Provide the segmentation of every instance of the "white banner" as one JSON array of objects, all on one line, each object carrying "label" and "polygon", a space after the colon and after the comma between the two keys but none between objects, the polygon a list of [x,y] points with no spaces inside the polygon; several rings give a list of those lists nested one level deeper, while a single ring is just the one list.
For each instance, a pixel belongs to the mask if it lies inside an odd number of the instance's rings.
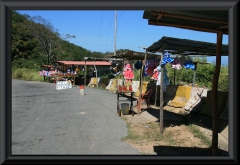
[{"label": "white banner", "polygon": [[72,88],[72,85],[70,80],[68,81],[57,81],[56,84],[56,88],[57,90],[62,89]]}]

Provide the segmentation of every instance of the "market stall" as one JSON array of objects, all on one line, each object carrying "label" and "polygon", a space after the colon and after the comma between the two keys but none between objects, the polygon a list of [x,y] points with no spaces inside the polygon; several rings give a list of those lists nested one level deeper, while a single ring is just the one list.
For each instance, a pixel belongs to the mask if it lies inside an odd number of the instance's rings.
[{"label": "market stall", "polygon": [[[159,54],[151,53],[146,53],[131,51],[130,51],[114,56],[111,57],[114,58],[120,58],[124,61],[126,61],[133,60],[138,61],[134,63],[134,69],[140,69],[140,85],[139,94],[136,99],[138,100],[138,106],[137,104],[138,110],[139,111],[140,111],[139,106],[141,104],[141,100],[143,81],[143,77],[146,76],[145,72],[148,72],[149,74],[153,73],[153,68],[157,66],[159,64],[160,60],[161,59]],[[131,78],[129,82],[129,80],[128,77],[125,77],[123,72],[123,79],[124,79],[123,87],[131,85]],[[122,69],[124,73],[125,71],[126,73],[126,69],[130,67],[129,63],[127,61]],[[122,93],[120,94],[125,95],[130,92],[123,92],[119,90],[119,87],[117,87],[117,93]],[[152,67],[144,68],[144,67],[147,61],[148,64],[149,62],[149,66],[151,66]],[[131,92],[131,96],[130,100],[132,100],[133,95]],[[132,110],[132,107],[130,107],[130,110]],[[132,69],[131,67],[130,70]],[[134,114],[133,112],[132,115]],[[128,81],[125,81],[126,80]]]},{"label": "market stall", "polygon": [[42,65],[43,69],[44,70],[42,70],[37,73],[41,76],[43,76],[44,82],[46,81],[46,77],[48,77],[48,82],[50,82],[52,76],[55,72],[54,71],[54,66],[52,65]]},{"label": "market stall", "polygon": [[[145,10],[143,15],[143,19],[148,19],[148,25],[164,26],[173,27],[204,32],[212,33],[216,33],[216,43],[211,45],[206,46],[202,48],[195,44],[195,48],[205,50],[201,52],[209,52],[209,51],[213,52],[213,56],[216,56],[216,63],[215,72],[213,76],[212,85],[212,124],[213,131],[212,138],[212,151],[213,155],[218,155],[218,126],[217,101],[218,81],[220,70],[221,60],[221,56],[224,54],[228,56],[228,47],[222,45],[223,34],[228,35],[228,31],[233,32],[232,28],[229,24],[229,10],[200,10],[202,11],[191,10]],[[163,134],[163,118],[164,117],[160,116],[160,133]],[[152,51],[157,51],[161,47],[155,47],[156,49]],[[231,20],[237,19],[234,16],[234,19],[231,19],[230,22],[236,22]],[[234,43],[234,40],[230,40],[230,42]],[[163,43],[157,46],[163,46]],[[231,51],[230,54],[234,52],[235,51]],[[184,45],[188,47],[188,44]],[[161,109],[161,115],[162,113],[162,107]],[[235,15],[230,12],[230,14]],[[212,49],[205,49],[210,48]]]},{"label": "market stall", "polygon": [[[92,71],[94,72],[93,76],[91,77],[96,77],[93,79],[97,80],[97,83],[95,83],[98,89],[99,76],[98,78],[98,76],[106,74],[110,72],[112,65],[111,61],[116,60],[110,57],[108,58],[101,58],[89,57],[85,57],[84,60],[84,65],[86,69],[85,68],[84,75],[85,73],[84,86],[88,85],[87,84],[86,78],[87,76],[87,65],[91,64],[93,67]],[[100,68],[100,66],[104,66],[107,68]],[[87,83],[89,83],[93,80],[89,80],[91,81]],[[100,75],[99,73],[100,71]]]},{"label": "market stall", "polygon": [[[97,62],[90,60],[92,61],[83,60],[85,61],[59,61],[55,62],[56,66],[57,69],[64,73],[69,73],[71,73],[67,75],[70,76],[75,79],[74,80],[75,84],[81,85],[81,84],[86,86],[87,85],[85,84],[90,82],[92,77],[98,76],[96,70],[105,71],[109,69],[110,64],[108,61],[104,60],[98,61]],[[65,75],[62,76],[66,76],[66,74]]]},{"label": "market stall", "polygon": [[64,81],[69,80],[73,83],[71,84],[75,84],[75,78],[76,72],[72,72],[74,71],[69,69],[64,66],[52,65],[43,65],[43,70],[41,71],[39,71],[39,75],[44,77],[44,83],[45,81],[45,77],[48,77],[48,82],[51,82],[56,83],[58,81]]},{"label": "market stall", "polygon": [[[162,52],[162,57],[166,51],[166,49],[174,50],[177,53],[182,55],[183,57],[187,55],[189,56],[194,55],[201,55],[216,56],[217,52],[216,48],[216,44],[207,42],[197,41],[192,40],[175,38],[171,37],[167,37],[163,36],[159,41],[155,42],[150,46],[146,49],[146,52]],[[163,88],[161,88],[160,95],[160,123],[161,131],[163,131]],[[217,53],[220,53],[220,56],[227,56],[228,54],[228,45],[221,45],[222,47],[221,51]],[[161,71],[162,73],[164,72],[164,68],[165,62],[161,60]],[[161,76],[161,85],[164,86],[163,75],[163,74]],[[186,62],[182,65],[186,68],[187,68]],[[197,72],[194,72],[194,84],[195,82],[195,73]],[[193,64],[192,69],[195,69],[195,66]],[[164,59],[164,58],[165,57],[161,58]]]}]

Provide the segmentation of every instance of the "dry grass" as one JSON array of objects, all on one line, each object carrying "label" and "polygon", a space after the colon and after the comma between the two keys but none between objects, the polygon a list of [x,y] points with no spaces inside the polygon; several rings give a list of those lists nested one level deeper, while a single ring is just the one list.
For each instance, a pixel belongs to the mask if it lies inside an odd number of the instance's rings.
[{"label": "dry grass", "polygon": [[[177,125],[173,126],[165,127],[164,129],[164,133],[160,135],[160,129],[159,122],[138,122],[132,123],[130,118],[126,116],[120,116],[126,121],[128,129],[128,135],[121,140],[125,142],[131,146],[138,149],[142,154],[146,155],[154,153],[159,153],[163,155],[177,155],[181,154],[192,155],[211,155],[210,149],[211,143],[207,137],[205,137],[203,133],[194,125],[187,125],[189,126],[183,124],[178,126]],[[135,115],[133,120],[138,120],[135,118],[141,118],[140,115]],[[155,148],[161,148],[159,151]],[[184,149],[184,153],[179,151],[183,151]]]}]

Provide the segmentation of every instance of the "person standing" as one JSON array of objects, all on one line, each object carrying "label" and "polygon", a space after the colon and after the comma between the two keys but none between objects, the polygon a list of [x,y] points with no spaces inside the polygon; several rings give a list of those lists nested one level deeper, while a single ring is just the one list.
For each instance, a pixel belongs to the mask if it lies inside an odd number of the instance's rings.
[{"label": "person standing", "polygon": [[94,70],[90,69],[89,74],[90,77],[93,77],[93,71]]}]

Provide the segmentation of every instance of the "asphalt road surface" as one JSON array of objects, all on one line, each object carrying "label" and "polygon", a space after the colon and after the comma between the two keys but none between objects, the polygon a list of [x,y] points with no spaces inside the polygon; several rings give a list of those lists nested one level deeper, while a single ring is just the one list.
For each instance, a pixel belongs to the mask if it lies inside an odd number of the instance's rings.
[{"label": "asphalt road surface", "polygon": [[117,96],[105,90],[95,89],[89,87],[85,87],[84,92],[87,95],[81,96],[80,91],[78,86],[73,88],[56,90],[56,84],[43,82],[32,82],[12,79],[12,155],[58,155],[62,154],[66,155],[80,155],[105,154],[110,155],[114,154],[118,155],[141,154],[138,150],[121,141],[121,138],[127,136],[127,127],[126,122],[117,115]]}]

